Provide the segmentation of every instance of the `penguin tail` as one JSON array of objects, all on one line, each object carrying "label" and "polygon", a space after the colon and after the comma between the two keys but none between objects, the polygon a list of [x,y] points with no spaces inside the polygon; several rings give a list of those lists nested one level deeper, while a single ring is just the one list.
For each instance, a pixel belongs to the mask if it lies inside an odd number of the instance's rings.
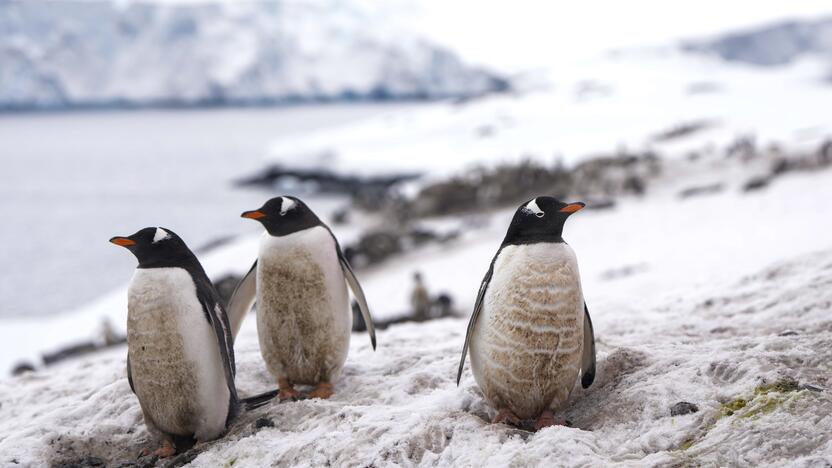
[{"label": "penguin tail", "polygon": [[246,411],[249,411],[260,407],[266,404],[277,396],[279,389],[275,389],[270,391],[249,397],[241,399]]}]

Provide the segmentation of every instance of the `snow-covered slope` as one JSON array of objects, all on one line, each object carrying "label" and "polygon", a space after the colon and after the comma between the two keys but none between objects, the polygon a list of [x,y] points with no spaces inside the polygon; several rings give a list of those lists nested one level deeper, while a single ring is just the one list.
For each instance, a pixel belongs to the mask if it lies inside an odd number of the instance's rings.
[{"label": "snow-covered slope", "polygon": [[[337,383],[334,399],[272,404],[240,418],[226,437],[198,448],[193,466],[336,465],[517,466],[561,464],[565,466],[671,466],[691,464],[726,466],[823,466],[832,462],[832,366],[832,242],[818,234],[828,228],[831,173],[787,176],[766,191],[745,195],[730,193],[681,201],[661,198],[627,202],[619,210],[581,214],[570,220],[565,236],[577,252],[599,345],[599,374],[590,390],[577,390],[563,412],[573,427],[555,427],[533,434],[486,422],[492,416],[467,369],[459,388],[453,380],[466,325],[464,318],[397,326],[379,333],[380,350],[373,353],[365,334],[354,334],[344,376]],[[0,463],[38,466],[94,456],[114,464],[134,458],[141,448],[151,443],[127,383],[124,368],[125,349],[121,348],[20,377],[0,381]],[[417,253],[372,274],[362,275],[372,306],[382,314],[397,303],[396,292],[408,281],[415,257],[433,289],[448,288],[468,308],[510,213],[499,213],[483,235],[442,251]],[[238,387],[249,395],[274,385],[260,359],[253,319],[247,321],[238,344]],[[671,417],[669,408],[682,400],[697,405],[698,413]],[[256,429],[254,421],[267,417],[275,426]],[[609,275],[630,266],[631,274]]]},{"label": "snow-covered slope", "polygon": [[776,66],[786,64],[807,55],[821,56],[832,64],[832,17],[819,20],[786,21],[733,33],[726,34],[708,41],[692,41],[685,44],[685,49],[692,51],[711,52],[728,61],[742,62],[762,66]]},{"label": "snow-covered slope", "polygon": [[230,2],[208,3],[178,2],[122,2],[97,0],[89,1],[0,1],[0,108],[13,108],[112,105],[262,103],[302,100],[330,100],[428,98],[476,95],[505,88],[506,82],[489,72],[466,65],[452,52],[397,29],[390,8],[372,7],[360,1],[272,2]]},{"label": "snow-covered slope", "polygon": [[[791,148],[813,147],[832,134],[832,127],[826,109],[832,107],[832,87],[822,85],[819,79],[829,71],[823,60],[809,58],[772,70],[726,63],[714,57],[683,53],[673,48],[630,51],[568,63],[541,78],[546,85],[521,94],[493,96],[462,104],[439,103],[407,112],[376,117],[332,131],[317,132],[275,142],[271,150],[274,162],[287,167],[312,166],[347,174],[421,173],[442,176],[462,172],[474,165],[487,166],[530,159],[551,165],[557,158],[570,165],[594,154],[613,152],[622,148],[632,151],[649,150],[672,156],[685,156],[692,152],[706,153],[725,146],[739,136],[756,136],[760,145],[775,143]],[[696,122],[705,122],[701,130],[679,138],[662,140],[656,136],[676,126]]]}]

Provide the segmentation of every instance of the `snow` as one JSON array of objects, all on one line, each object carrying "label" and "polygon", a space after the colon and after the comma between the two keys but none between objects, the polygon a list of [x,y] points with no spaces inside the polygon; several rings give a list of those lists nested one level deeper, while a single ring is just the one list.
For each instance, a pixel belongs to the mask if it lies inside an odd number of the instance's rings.
[{"label": "snow", "polygon": [[[832,172],[784,175],[767,189],[747,194],[732,185],[720,194],[677,200],[675,183],[642,199],[626,199],[614,210],[582,211],[569,218],[563,235],[577,253],[585,294],[595,326],[599,354],[597,382],[587,390],[577,389],[562,413],[574,426],[549,428],[534,434],[486,422],[495,413],[484,403],[467,366],[459,389],[453,382],[468,318],[395,326],[379,332],[379,351],[373,354],[364,334],[353,335],[350,354],[332,400],[271,404],[239,419],[224,438],[202,447],[192,466],[288,464],[306,466],[326,464],[523,465],[557,461],[570,466],[704,464],[775,466],[811,466],[832,461],[832,399],[829,395],[832,330],[832,242],[824,235],[832,218]],[[125,349],[120,348],[0,382],[0,462],[36,466],[91,455],[110,460],[125,460],[152,443],[142,423],[137,401],[130,393],[124,369]],[[465,315],[470,310],[480,282],[512,215],[512,209],[493,214],[487,227],[467,232],[454,244],[425,248],[359,274],[372,311],[381,318],[405,309],[413,269],[420,269],[430,291],[449,290]],[[260,358],[253,317],[248,317],[237,344],[238,386],[245,396],[274,386]],[[208,254],[203,260],[209,274],[224,269],[246,270],[256,251],[256,237]],[[761,394],[760,387],[786,377],[823,389]],[[101,302],[119,324],[123,323],[123,290]],[[680,400],[698,405],[698,413],[671,418],[668,408]],[[732,416],[724,415],[724,406],[742,397],[749,404]],[[255,431],[253,420],[268,416],[276,426]],[[631,275],[608,275],[632,266]]]},{"label": "snow", "polygon": [[0,108],[57,108],[80,106],[239,104],[329,100],[438,98],[477,95],[504,87],[504,81],[494,73],[465,64],[453,52],[428,42],[420,35],[399,30],[393,5],[368,5],[358,1],[324,0],[312,2],[131,2],[98,0],[81,2],[67,1],[43,2],[9,1],[0,5],[0,30],[5,34],[0,49]]},{"label": "snow", "polygon": [[[807,58],[786,66],[762,70],[750,66],[725,63],[713,57],[684,53],[674,49],[658,48],[636,50],[564,63],[551,74],[549,89],[535,88],[519,94],[494,96],[463,103],[443,103],[399,113],[383,115],[332,130],[280,139],[271,146],[272,160],[285,167],[314,165],[337,173],[365,175],[423,173],[426,180],[464,172],[476,166],[490,166],[530,159],[550,165],[559,160],[569,166],[593,154],[608,153],[622,147],[631,150],[649,149],[677,157],[725,146],[740,135],[757,135],[762,146],[774,142],[789,148],[811,148],[832,132],[826,110],[832,105],[832,93],[820,80],[828,71],[828,65],[820,59]],[[690,122],[707,122],[711,125],[687,137],[663,141],[655,136],[669,127]],[[690,91],[700,83],[708,83],[714,90],[705,94]],[[327,155],[313,160],[307,155]]]},{"label": "snow", "polygon": [[[827,116],[832,94],[818,82],[827,65],[813,57],[763,71],[666,48],[632,50],[556,63],[548,88],[460,103],[440,103],[279,141],[272,146],[272,161],[363,174],[425,172],[424,181],[463,173],[472,167],[526,159],[573,164],[590,155],[620,147],[656,150],[665,155],[662,178],[649,186],[646,196],[620,199],[612,210],[583,210],[569,218],[563,235],[577,254],[584,294],[593,318],[599,355],[596,382],[586,391],[578,386],[561,412],[573,427],[552,427],[534,434],[489,422],[495,411],[486,404],[467,365],[459,388],[454,381],[469,314],[482,278],[504,234],[515,208],[483,214],[425,220],[425,225],[462,228],[457,240],[418,249],[356,273],[377,319],[395,317],[408,310],[413,272],[420,271],[430,293],[448,292],[462,316],[418,324],[401,324],[378,332],[379,352],[373,352],[363,333],[352,337],[350,353],[332,399],[270,404],[238,418],[225,437],[195,449],[192,466],[343,465],[516,466],[560,464],[570,466],[668,466],[697,464],[723,466],[826,466],[832,463],[832,320],[832,241],[825,234],[832,225],[832,171],[783,174],[764,189],[744,193],[740,187],[754,175],[768,173],[770,160],[745,163],[725,158],[717,151],[740,135],[757,134],[763,146],[774,142],[791,151],[813,150],[832,133]],[[94,455],[114,464],[134,458],[141,448],[153,445],[126,379],[124,346],[0,381],[0,465],[44,466]],[[123,287],[78,310],[47,320],[3,322],[0,369],[20,358],[35,358],[45,342],[56,346],[85,336],[105,318],[122,330],[126,319],[126,293]],[[240,394],[251,395],[275,386],[260,357],[254,317],[247,318],[236,346]],[[245,236],[199,257],[210,277],[246,272],[257,254],[259,237]],[[217,51],[241,49],[216,75],[226,81],[244,69],[256,38],[244,34],[227,43],[222,22],[213,25]],[[654,137],[672,125],[707,121],[708,127],[685,137],[664,141]],[[175,8],[165,11],[165,34],[188,32],[191,15]],[[377,219],[361,219],[357,225],[332,226],[343,245]],[[327,35],[314,35],[298,49],[312,57],[327,53]],[[724,185],[722,192],[681,200],[677,193],[691,186]],[[157,84],[139,75],[128,92],[143,98],[154,93]],[[670,407],[683,400],[699,406],[694,414],[670,416]],[[252,6],[225,6],[231,19],[250,15]],[[256,429],[255,420],[267,416],[275,426]],[[325,214],[325,202],[306,200],[314,211]],[[765,3],[753,16],[771,15],[773,3]],[[357,77],[345,71],[342,82],[353,86]],[[377,59],[373,54],[356,58],[363,66]],[[682,158],[693,151],[703,156],[696,161]],[[337,19],[352,26],[353,15]],[[287,86],[307,86],[287,78]],[[345,64],[327,59],[339,71]],[[136,63],[157,63],[152,56]]]}]

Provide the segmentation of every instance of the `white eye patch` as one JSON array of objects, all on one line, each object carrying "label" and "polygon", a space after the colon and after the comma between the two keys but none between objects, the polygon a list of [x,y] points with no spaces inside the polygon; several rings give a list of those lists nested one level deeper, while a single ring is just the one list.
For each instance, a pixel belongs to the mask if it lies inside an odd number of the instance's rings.
[{"label": "white eye patch", "polygon": [[295,208],[296,204],[295,200],[287,197],[281,197],[281,208],[280,215],[283,216],[289,211]]},{"label": "white eye patch", "polygon": [[524,206],[523,210],[540,218],[544,216],[545,212],[539,208],[536,202],[535,198],[528,203]]},{"label": "white eye patch", "polygon": [[157,227],[152,243],[156,243],[166,239],[170,237],[170,233],[169,233],[163,229]]}]

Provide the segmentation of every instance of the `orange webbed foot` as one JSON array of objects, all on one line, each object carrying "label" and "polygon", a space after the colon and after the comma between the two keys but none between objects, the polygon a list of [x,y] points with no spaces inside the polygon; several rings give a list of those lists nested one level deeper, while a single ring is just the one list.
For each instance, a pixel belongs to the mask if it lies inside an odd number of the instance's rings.
[{"label": "orange webbed foot", "polygon": [[519,417],[510,410],[505,408],[499,410],[496,416],[492,419],[492,423],[502,423],[515,426],[519,425],[521,421]]},{"label": "orange webbed foot", "polygon": [[[173,456],[176,452],[174,445],[169,440],[163,440],[161,447],[151,453],[160,458],[167,458]],[[150,454],[150,450],[146,449],[143,452],[144,455]]]},{"label": "orange webbed foot", "polygon": [[327,382],[321,382],[309,393],[309,397],[312,398],[329,399],[333,394],[332,385]]},{"label": "orange webbed foot", "polygon": [[278,379],[278,385],[279,391],[277,397],[281,402],[287,401],[295,401],[301,398],[301,393],[294,389],[293,385],[286,379]]},{"label": "orange webbed foot", "polygon": [[544,410],[540,415],[535,422],[534,426],[535,432],[547,427],[559,425],[566,425],[566,421],[563,419],[555,417],[554,413],[550,410]]}]

